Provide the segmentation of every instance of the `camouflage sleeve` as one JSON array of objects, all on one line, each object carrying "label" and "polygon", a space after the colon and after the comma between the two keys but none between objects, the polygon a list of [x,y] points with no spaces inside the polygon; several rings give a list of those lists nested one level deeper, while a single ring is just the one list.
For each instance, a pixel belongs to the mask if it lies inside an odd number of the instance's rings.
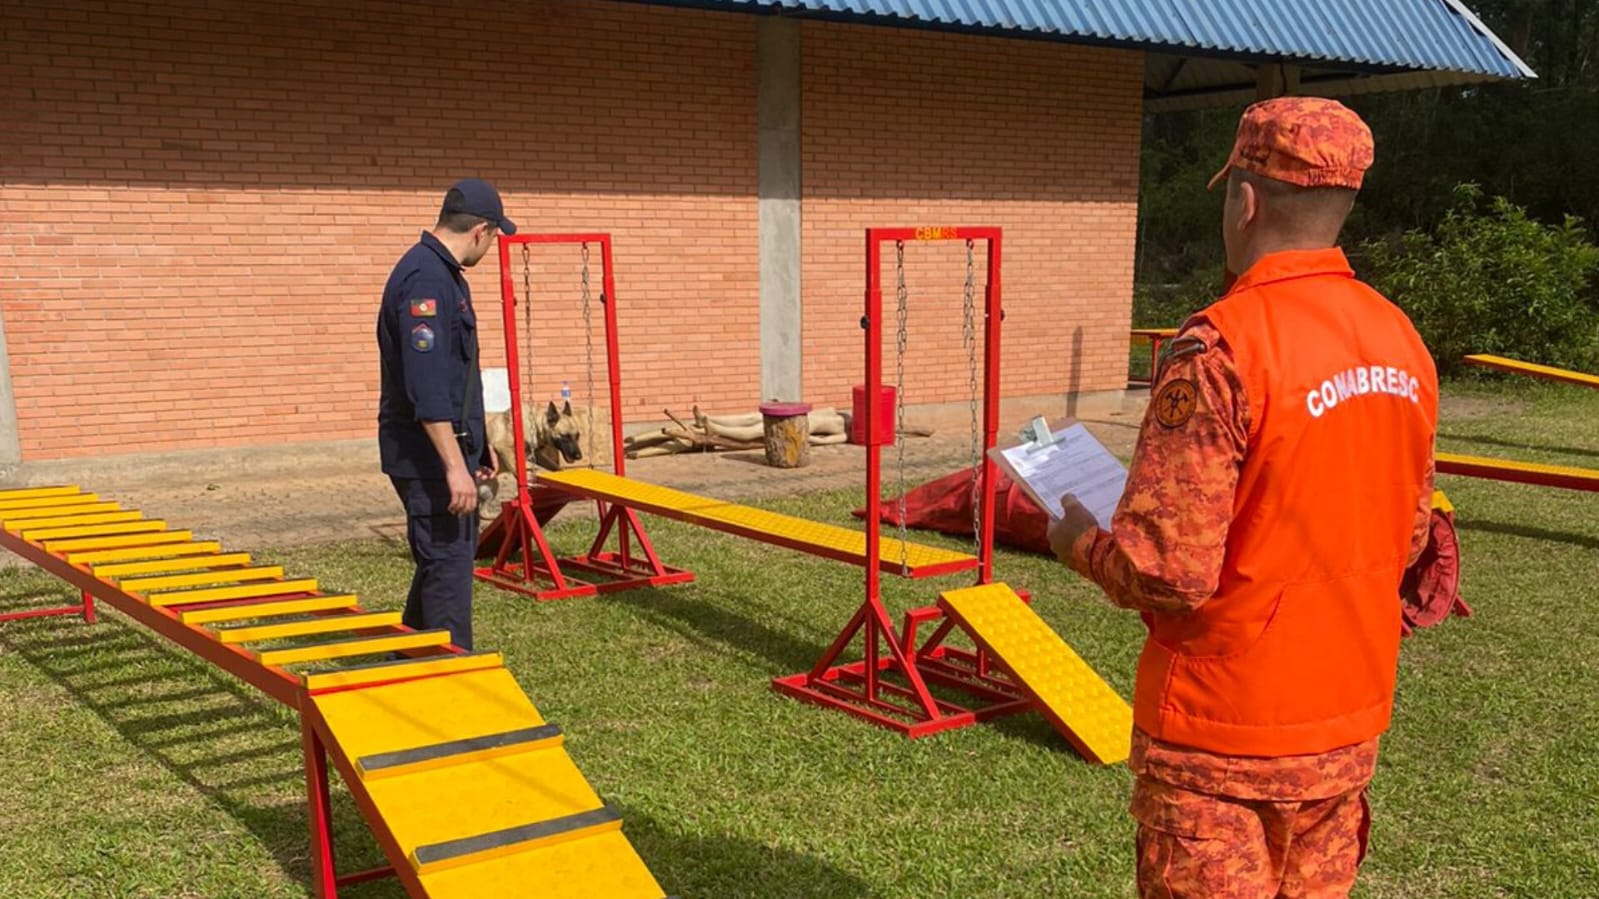
[{"label": "camouflage sleeve", "polygon": [[1417,517],[1414,525],[1406,569],[1415,564],[1428,545],[1430,539],[1435,485],[1435,459],[1429,456],[1424,477]]},{"label": "camouflage sleeve", "polygon": [[1073,549],[1071,567],[1100,586],[1116,605],[1144,611],[1185,612],[1198,607],[1215,593],[1222,568],[1237,483],[1244,458],[1249,423],[1244,390],[1229,348],[1211,324],[1200,319],[1174,339],[1157,375],[1153,395],[1145,415],[1123,496],[1113,517],[1111,532],[1095,529],[1080,537]]}]

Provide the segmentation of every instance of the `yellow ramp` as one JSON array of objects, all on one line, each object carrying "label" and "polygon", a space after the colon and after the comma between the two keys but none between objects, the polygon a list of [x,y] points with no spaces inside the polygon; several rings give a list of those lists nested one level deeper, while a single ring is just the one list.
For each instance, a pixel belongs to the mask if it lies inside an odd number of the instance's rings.
[{"label": "yellow ramp", "polygon": [[497,666],[365,688],[312,695],[319,730],[351,789],[373,811],[368,821],[403,858],[393,860],[406,868],[402,878],[435,899],[475,899],[534,895],[556,899],[603,896],[609,899],[664,899],[664,892],[622,832],[620,816],[595,793],[565,749],[561,730],[545,721],[506,668]]},{"label": "yellow ramp", "polygon": [[1132,708],[1037,615],[1007,584],[995,583],[944,592],[938,605],[1004,668],[1012,673],[1020,686],[1034,698],[1038,708],[1082,755],[1102,765],[1123,762],[1129,757],[1132,728]]}]

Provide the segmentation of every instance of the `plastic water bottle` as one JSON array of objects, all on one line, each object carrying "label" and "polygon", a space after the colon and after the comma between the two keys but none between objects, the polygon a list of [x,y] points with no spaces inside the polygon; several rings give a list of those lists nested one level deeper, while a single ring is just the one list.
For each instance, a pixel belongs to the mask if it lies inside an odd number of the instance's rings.
[{"label": "plastic water bottle", "polygon": [[571,399],[571,389],[567,380],[562,381],[561,396],[563,404],[564,405],[569,403]]}]

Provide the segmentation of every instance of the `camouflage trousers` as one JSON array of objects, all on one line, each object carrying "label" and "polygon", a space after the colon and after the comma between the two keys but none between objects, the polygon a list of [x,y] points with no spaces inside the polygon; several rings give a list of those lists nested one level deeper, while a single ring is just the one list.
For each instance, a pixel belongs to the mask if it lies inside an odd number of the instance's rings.
[{"label": "camouflage trousers", "polygon": [[1134,789],[1131,810],[1137,822],[1138,889],[1141,899],[1326,899],[1348,896],[1366,852],[1370,818],[1364,787],[1330,798],[1299,801],[1244,800],[1192,791],[1140,775]]}]

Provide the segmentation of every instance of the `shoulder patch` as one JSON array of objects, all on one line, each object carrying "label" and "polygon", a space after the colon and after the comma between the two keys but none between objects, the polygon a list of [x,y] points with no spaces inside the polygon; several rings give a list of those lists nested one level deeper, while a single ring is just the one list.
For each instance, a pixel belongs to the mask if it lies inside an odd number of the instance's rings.
[{"label": "shoulder patch", "polygon": [[419,299],[410,301],[409,308],[411,317],[434,317],[437,313],[437,299]]},{"label": "shoulder patch", "polygon": [[1197,403],[1197,387],[1192,380],[1178,378],[1165,383],[1151,400],[1154,418],[1165,428],[1176,428],[1182,426],[1193,416]]},{"label": "shoulder patch", "polygon": [[411,328],[410,341],[412,348],[419,352],[428,353],[434,348],[436,341],[436,335],[431,327],[424,323]]}]

